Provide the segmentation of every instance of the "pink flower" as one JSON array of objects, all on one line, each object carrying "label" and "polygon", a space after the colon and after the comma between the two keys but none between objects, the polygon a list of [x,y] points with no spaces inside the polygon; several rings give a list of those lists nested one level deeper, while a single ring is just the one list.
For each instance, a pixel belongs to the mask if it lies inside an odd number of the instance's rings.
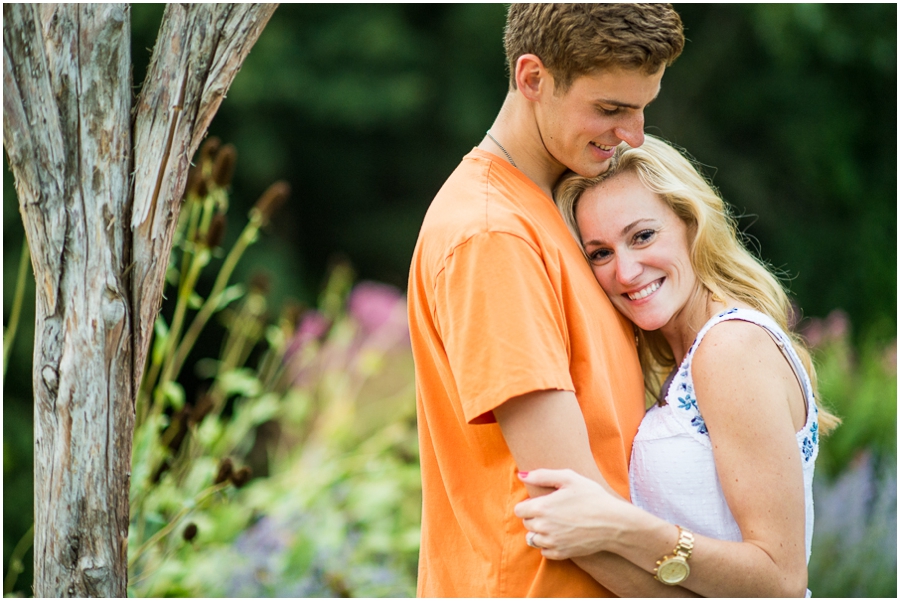
[{"label": "pink flower", "polygon": [[304,348],[311,341],[322,338],[327,332],[331,324],[327,318],[319,312],[315,310],[308,310],[304,314],[285,352],[285,361],[287,361],[296,353]]},{"label": "pink flower", "polygon": [[825,319],[817,318],[810,318],[805,324],[801,326],[803,336],[811,348],[815,348],[825,344],[842,340],[849,336],[850,330],[850,325],[849,318],[843,310],[839,309],[834,309]]},{"label": "pink flower", "polygon": [[354,287],[348,299],[348,313],[359,324],[364,335],[368,336],[387,326],[394,328],[401,328],[405,331],[407,327],[405,309],[406,305],[405,298],[401,291],[393,286],[377,282],[363,281]]}]

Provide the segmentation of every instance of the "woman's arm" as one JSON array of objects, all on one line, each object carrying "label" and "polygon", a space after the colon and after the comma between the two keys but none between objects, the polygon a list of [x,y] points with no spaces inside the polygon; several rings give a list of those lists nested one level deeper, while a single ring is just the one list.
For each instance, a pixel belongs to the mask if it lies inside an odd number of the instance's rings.
[{"label": "woman's arm", "polygon": [[[791,416],[801,392],[790,367],[764,330],[750,323],[735,321],[721,324],[709,331],[694,357],[692,370],[698,403],[710,433],[716,465],[725,498],[741,530],[743,542],[726,542],[697,535],[690,563],[691,574],[681,585],[703,596],[804,596],[806,588],[805,507],[801,462],[795,436],[796,418]],[[522,480],[529,484],[560,487],[557,492],[521,503],[516,510],[528,529],[538,533],[533,540],[548,558],[557,559],[602,551],[615,553],[642,569],[650,580],[656,561],[673,551],[678,532],[675,526],[609,495],[593,483],[568,472],[536,470]],[[604,569],[598,581],[614,591],[616,584],[603,579],[615,575]]]}]

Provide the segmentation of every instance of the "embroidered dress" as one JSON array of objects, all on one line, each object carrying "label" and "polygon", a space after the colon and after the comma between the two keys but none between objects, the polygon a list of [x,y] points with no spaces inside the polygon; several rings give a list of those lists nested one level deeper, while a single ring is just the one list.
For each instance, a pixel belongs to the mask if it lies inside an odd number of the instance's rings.
[{"label": "embroidered dress", "polygon": [[706,425],[697,405],[691,371],[691,363],[695,352],[707,332],[719,322],[736,319],[751,322],[767,329],[791,364],[802,385],[807,405],[807,421],[796,437],[801,456],[805,492],[806,524],[806,557],[809,562],[813,527],[813,509],[812,484],[815,461],[818,453],[818,414],[809,377],[788,337],[770,317],[753,310],[732,308],[715,316],[703,326],[681,364],[673,374],[665,396],[666,406],[653,405],[646,413],[634,442],[630,467],[631,497],[634,504],[671,523],[681,525],[696,533],[721,540],[742,541],[741,532],[726,502],[716,470],[711,443]]}]

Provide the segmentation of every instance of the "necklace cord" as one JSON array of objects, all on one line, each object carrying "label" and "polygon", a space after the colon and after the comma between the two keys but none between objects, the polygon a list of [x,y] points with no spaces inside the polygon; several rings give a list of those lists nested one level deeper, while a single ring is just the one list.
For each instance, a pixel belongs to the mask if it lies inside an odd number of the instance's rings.
[{"label": "necklace cord", "polygon": [[498,142],[490,132],[491,131],[487,129],[486,134],[501,150],[514,168],[518,169],[517,165],[512,158],[509,152]]}]

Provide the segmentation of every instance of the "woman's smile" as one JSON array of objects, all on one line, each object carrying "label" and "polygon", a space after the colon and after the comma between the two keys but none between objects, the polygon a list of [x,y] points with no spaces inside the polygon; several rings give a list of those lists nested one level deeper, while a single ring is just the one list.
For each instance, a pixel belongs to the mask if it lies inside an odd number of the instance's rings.
[{"label": "woman's smile", "polygon": [[615,176],[586,191],[578,202],[576,218],[586,254],[589,258],[596,278],[617,309],[643,330],[661,330],[665,335],[684,330],[682,321],[689,318],[699,284],[691,263],[688,227],[659,196],[649,190],[634,172],[626,172]]},{"label": "woman's smile", "polygon": [[652,282],[649,285],[634,292],[627,292],[622,295],[633,301],[637,301],[645,299],[655,293],[661,286],[666,278],[662,277]]}]

